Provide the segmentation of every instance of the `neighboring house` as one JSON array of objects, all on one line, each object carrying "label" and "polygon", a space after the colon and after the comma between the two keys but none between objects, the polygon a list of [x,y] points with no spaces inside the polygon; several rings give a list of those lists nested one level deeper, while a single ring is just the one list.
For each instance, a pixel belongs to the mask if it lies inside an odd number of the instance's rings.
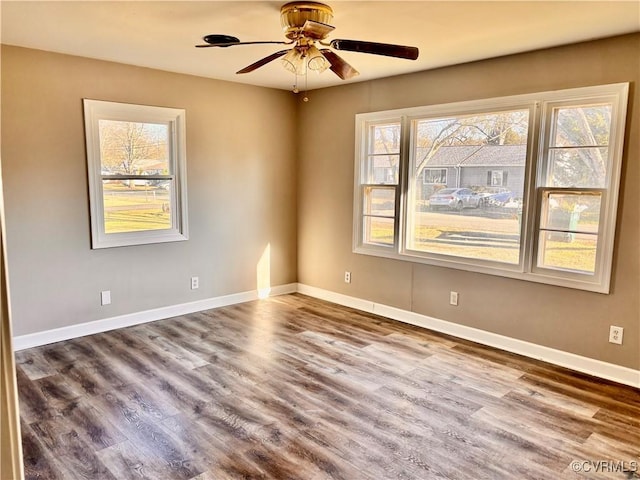
[{"label": "neighboring house", "polygon": [[[445,146],[440,148],[433,157],[428,160],[422,171],[422,183],[415,186],[421,190],[417,197],[426,199],[436,191],[442,188],[451,188],[462,187],[480,190],[486,187],[499,187],[511,191],[513,198],[522,198],[523,194],[526,157],[526,145],[488,145],[484,146]],[[392,162],[394,156],[379,156],[375,161],[373,171],[375,183],[384,184],[393,184],[398,174],[398,167],[397,162]],[[421,156],[419,149],[416,155]]]},{"label": "neighboring house", "polygon": [[148,175],[158,175],[167,174],[168,160],[164,159],[160,160],[156,159],[145,159],[136,161],[135,167],[141,174]]},{"label": "neighboring house", "polygon": [[501,187],[511,191],[514,198],[521,198],[523,194],[526,154],[526,145],[489,145],[485,146],[449,146],[441,147],[433,157],[429,159],[424,167],[422,175],[422,198],[426,198],[438,189],[447,187],[451,188],[464,187],[478,189],[486,187]]}]

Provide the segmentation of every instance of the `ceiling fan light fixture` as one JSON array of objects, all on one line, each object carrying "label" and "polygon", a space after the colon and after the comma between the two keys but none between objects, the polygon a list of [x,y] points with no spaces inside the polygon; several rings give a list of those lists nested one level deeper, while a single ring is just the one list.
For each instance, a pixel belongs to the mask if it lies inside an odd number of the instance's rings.
[{"label": "ceiling fan light fixture", "polygon": [[331,65],[320,51],[315,45],[311,45],[307,50],[307,55],[308,59],[307,63],[309,69],[318,73],[321,73],[328,69]]},{"label": "ceiling fan light fixture", "polygon": [[284,68],[290,72],[299,75],[305,75],[306,73],[307,64],[306,57],[302,55],[300,51],[295,48],[292,48],[285,54],[281,61]]},{"label": "ceiling fan light fixture", "polygon": [[[286,70],[297,76],[304,76],[306,81],[308,71],[321,73],[329,69],[343,80],[349,80],[358,75],[357,71],[336,53],[332,50],[356,52],[412,60],[418,59],[419,51],[417,47],[366,41],[342,39],[327,40],[328,36],[334,31],[335,27],[330,24],[333,18],[333,10],[327,4],[311,1],[292,1],[281,6],[281,22],[287,41],[241,41],[236,37],[223,34],[211,34],[204,37],[205,44],[195,46],[199,48],[262,44],[283,44],[291,47],[273,53],[239,70],[237,74],[249,73],[277,59],[281,59],[282,65]],[[316,45],[321,46],[320,50]]]}]

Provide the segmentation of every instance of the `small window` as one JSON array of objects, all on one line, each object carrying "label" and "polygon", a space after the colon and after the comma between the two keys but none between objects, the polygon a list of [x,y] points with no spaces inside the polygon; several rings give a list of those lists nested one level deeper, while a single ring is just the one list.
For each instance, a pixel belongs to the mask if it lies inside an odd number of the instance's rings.
[{"label": "small window", "polygon": [[423,175],[423,184],[428,185],[447,185],[447,168],[439,169],[429,168],[425,168]]},{"label": "small window", "polygon": [[505,186],[507,181],[508,173],[507,171],[499,170],[493,170],[488,172],[487,179],[487,186],[500,187]]},{"label": "small window", "polygon": [[84,103],[91,216],[92,248],[100,248],[187,240],[186,206],[185,137],[185,111],[179,109],[116,103],[84,99]]}]

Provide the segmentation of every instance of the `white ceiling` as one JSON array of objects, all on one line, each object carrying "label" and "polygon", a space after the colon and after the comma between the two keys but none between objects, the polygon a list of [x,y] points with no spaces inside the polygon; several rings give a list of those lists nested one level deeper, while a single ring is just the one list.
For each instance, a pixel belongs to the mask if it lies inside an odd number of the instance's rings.
[{"label": "white ceiling", "polygon": [[[1,1],[1,43],[125,63],[219,79],[290,90],[294,77],[275,61],[249,74],[235,75],[237,70],[284,47],[280,45],[254,45],[201,49],[194,48],[205,34],[216,33],[234,35],[242,41],[283,40],[278,8],[285,2],[261,1],[64,1]],[[340,52],[341,56],[361,73],[354,81],[367,80],[614,35],[640,31],[640,0],[621,1],[372,1],[331,0],[326,2],[333,8],[335,30],[330,37],[419,46],[420,58],[414,61],[350,52]],[[309,90],[345,83],[329,70],[320,75],[309,74]]]}]

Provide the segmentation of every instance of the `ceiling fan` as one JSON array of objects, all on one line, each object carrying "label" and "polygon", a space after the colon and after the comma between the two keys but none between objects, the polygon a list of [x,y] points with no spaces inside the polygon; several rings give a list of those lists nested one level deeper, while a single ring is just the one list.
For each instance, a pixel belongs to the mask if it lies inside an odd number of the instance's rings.
[{"label": "ceiling fan", "polygon": [[228,47],[239,45],[270,44],[291,45],[291,48],[278,51],[259,60],[235,73],[240,74],[249,73],[281,57],[283,65],[286,69],[297,75],[307,75],[307,69],[321,73],[328,68],[344,81],[360,73],[332,50],[358,52],[414,60],[418,58],[419,50],[415,47],[354,40],[336,39],[325,41],[327,37],[335,28],[329,24],[333,18],[333,11],[328,5],[318,2],[296,1],[284,4],[280,10],[281,22],[287,41],[257,41],[241,42],[237,37],[219,34],[212,34],[202,37],[206,44],[196,45],[197,48]]}]

